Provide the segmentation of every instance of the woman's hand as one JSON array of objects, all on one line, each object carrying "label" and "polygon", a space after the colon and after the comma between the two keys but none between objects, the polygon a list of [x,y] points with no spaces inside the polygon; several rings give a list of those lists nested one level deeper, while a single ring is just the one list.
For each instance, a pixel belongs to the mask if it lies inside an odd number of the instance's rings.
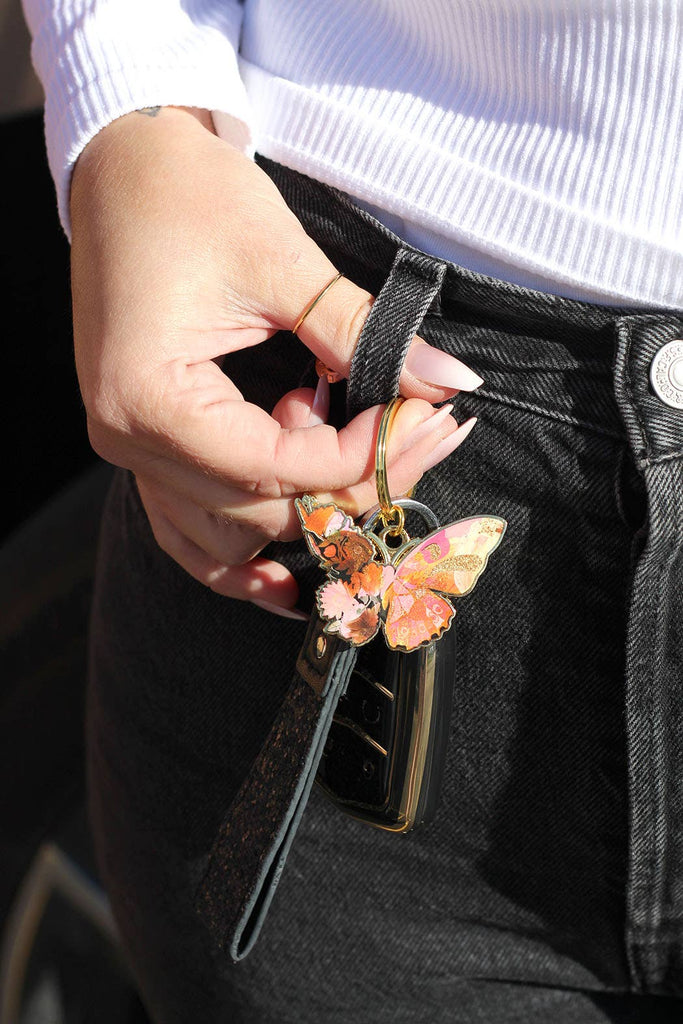
[{"label": "woman's hand", "polygon": [[[366,411],[338,432],[325,423],[325,390],[300,389],[283,396],[271,415],[246,401],[216,362],[226,353],[260,343],[280,329],[290,329],[308,303],[335,274],[335,267],[306,233],[267,175],[237,150],[213,134],[208,113],[164,107],[153,117],[139,111],[118,119],[92,140],[79,159],[72,182],[72,277],[77,368],[93,447],[106,460],[133,470],[152,529],[160,546],[193,576],[221,594],[290,609],[297,603],[297,583],[283,565],[254,556],[272,539],[291,540],[301,535],[292,499],[306,491],[338,502],[353,515],[374,505],[374,440],[382,407]],[[451,416],[433,412],[432,404],[481,382],[466,366],[416,339],[400,381],[405,402],[392,429],[387,462],[393,491],[408,491],[426,469],[450,453],[470,429],[471,421],[459,428]],[[342,278],[313,310],[298,333],[302,341],[329,366],[347,375],[354,349],[373,296]]]}]

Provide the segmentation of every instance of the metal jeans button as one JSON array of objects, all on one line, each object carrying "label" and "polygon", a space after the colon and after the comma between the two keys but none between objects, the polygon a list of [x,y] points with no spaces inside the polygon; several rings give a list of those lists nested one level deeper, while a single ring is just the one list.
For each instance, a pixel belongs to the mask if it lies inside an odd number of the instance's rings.
[{"label": "metal jeans button", "polygon": [[650,381],[655,392],[662,402],[674,408],[683,409],[683,339],[676,339],[662,346],[653,358],[650,369]]}]

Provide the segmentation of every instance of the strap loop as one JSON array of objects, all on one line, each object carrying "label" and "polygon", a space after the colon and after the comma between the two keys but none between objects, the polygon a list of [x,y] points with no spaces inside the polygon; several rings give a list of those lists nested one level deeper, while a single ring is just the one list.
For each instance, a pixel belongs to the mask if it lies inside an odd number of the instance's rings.
[{"label": "strap loop", "polygon": [[388,402],[398,394],[400,373],[412,339],[419,329],[430,306],[440,290],[446,270],[446,264],[421,252],[407,248],[399,248],[387,279],[377,296],[361,333],[351,365],[347,394],[347,413],[349,420],[371,406]]}]

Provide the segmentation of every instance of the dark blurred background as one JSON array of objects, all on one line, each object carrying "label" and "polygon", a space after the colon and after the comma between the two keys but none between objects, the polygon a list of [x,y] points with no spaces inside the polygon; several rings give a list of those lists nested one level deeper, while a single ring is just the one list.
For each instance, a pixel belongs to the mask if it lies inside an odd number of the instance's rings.
[{"label": "dark blurred background", "polygon": [[117,948],[115,928],[97,878],[85,813],[83,718],[87,620],[92,584],[99,514],[110,472],[97,461],[89,448],[72,355],[68,244],[57,218],[54,188],[48,169],[44,145],[41,88],[30,66],[30,43],[19,0],[0,0],[0,225],[0,290],[4,315],[4,387],[0,408],[5,498],[0,503],[0,1024],[108,1024],[146,1021]]},{"label": "dark blurred background", "polygon": [[4,344],[5,386],[0,410],[5,458],[5,499],[0,505],[0,530],[3,538],[46,499],[91,462],[72,358],[68,258],[68,245],[57,218],[54,189],[46,161],[42,121],[42,91],[30,65],[28,33],[24,23],[19,0],[0,0],[0,193],[3,205],[0,244],[0,286],[5,314]]}]

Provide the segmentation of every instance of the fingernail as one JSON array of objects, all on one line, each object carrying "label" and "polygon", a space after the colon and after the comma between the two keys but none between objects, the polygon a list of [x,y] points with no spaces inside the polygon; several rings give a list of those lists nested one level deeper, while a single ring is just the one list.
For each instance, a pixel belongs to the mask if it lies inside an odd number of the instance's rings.
[{"label": "fingernail", "polygon": [[448,389],[471,391],[483,384],[483,379],[462,362],[449,354],[426,343],[416,342],[410,347],[405,364],[407,370],[425,383]]},{"label": "fingernail", "polygon": [[477,417],[471,417],[457,428],[454,432],[437,444],[430,454],[427,460],[423,465],[423,472],[427,471],[435,466],[453,452],[466,438],[472,430],[477,421]]},{"label": "fingernail", "polygon": [[419,444],[423,439],[431,434],[436,429],[447,419],[454,408],[452,404],[448,404],[433,412],[434,413],[417,426],[403,441],[397,454],[401,454]]},{"label": "fingernail", "polygon": [[313,426],[326,423],[329,414],[330,398],[330,386],[326,376],[321,376],[318,380],[313,403],[310,412],[307,426]]},{"label": "fingernail", "polygon": [[252,599],[251,603],[271,613],[287,618],[305,621],[310,620],[310,615],[295,608],[290,609],[268,602]]}]

